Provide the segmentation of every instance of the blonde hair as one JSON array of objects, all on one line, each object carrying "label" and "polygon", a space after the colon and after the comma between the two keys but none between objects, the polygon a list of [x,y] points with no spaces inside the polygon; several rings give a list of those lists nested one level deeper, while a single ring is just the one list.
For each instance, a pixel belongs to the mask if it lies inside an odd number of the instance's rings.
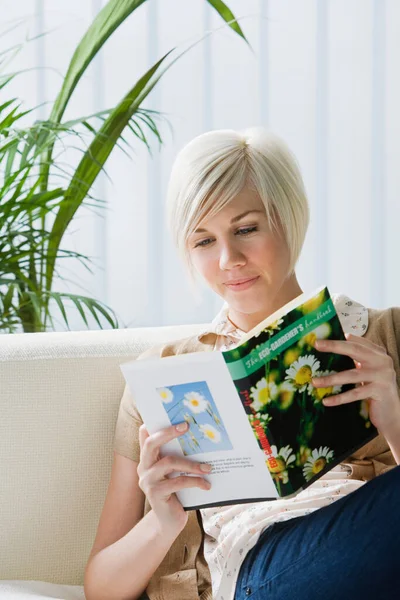
[{"label": "blonde hair", "polygon": [[276,216],[281,224],[290,254],[290,266],[288,276],[293,272],[303,245],[309,222],[309,208],[303,181],[296,158],[284,142],[280,138],[263,128],[258,127],[239,131],[225,129],[206,132],[193,139],[179,152],[172,167],[167,194],[167,218],[169,230],[193,281],[194,271],[186,241],[205,217],[212,217],[228,204],[246,185],[258,193],[264,205],[269,223],[276,228]]}]

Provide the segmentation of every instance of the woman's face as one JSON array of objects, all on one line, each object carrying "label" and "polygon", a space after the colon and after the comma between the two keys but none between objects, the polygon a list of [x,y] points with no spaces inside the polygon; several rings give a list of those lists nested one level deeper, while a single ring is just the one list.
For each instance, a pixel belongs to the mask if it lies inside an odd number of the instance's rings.
[{"label": "woman's face", "polygon": [[301,292],[296,281],[297,288],[294,292],[293,279],[286,279],[290,262],[289,251],[281,231],[275,232],[269,227],[263,203],[257,193],[251,190],[245,189],[214,217],[204,219],[188,241],[189,252],[194,266],[210,287],[229,304],[229,319],[246,332],[292,298],[286,299],[289,293],[293,298]]}]

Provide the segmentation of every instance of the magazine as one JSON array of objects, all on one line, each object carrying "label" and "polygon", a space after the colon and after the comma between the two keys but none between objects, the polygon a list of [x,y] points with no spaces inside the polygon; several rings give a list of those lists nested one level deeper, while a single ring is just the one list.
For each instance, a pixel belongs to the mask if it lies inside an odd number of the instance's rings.
[{"label": "magazine", "polygon": [[[327,287],[320,287],[310,295],[302,294],[284,306],[247,333],[236,346],[224,351],[199,352],[127,362],[120,367],[149,433],[186,420],[190,426],[185,434],[162,446],[160,455],[177,455],[212,465],[212,472],[203,476],[211,483],[211,489],[187,488],[176,493],[185,510],[228,504],[253,502],[293,497],[376,436],[378,432],[369,419],[367,402],[363,400],[330,407],[321,403],[324,397],[351,389],[353,384],[318,389],[312,385],[311,378],[354,368],[354,361],[347,356],[317,351],[314,345],[316,339],[346,339]],[[175,472],[170,477],[190,474]]]}]

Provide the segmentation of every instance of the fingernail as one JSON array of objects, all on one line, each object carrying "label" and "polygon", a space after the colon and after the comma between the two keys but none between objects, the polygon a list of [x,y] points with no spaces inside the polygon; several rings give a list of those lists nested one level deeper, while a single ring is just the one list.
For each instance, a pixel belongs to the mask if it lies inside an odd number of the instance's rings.
[{"label": "fingernail", "polygon": [[212,470],[212,466],[208,464],[201,464],[200,466],[200,470],[202,470],[204,472],[210,472]]},{"label": "fingernail", "polygon": [[177,425],[176,426],[176,430],[181,432],[186,430],[187,428],[187,422],[184,422]]}]

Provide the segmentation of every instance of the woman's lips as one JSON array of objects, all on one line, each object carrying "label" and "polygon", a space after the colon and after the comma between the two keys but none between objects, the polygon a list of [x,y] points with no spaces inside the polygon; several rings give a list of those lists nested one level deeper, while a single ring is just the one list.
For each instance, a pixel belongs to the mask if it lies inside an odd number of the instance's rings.
[{"label": "woman's lips", "polygon": [[241,283],[235,284],[231,284],[227,283],[225,284],[228,288],[233,290],[234,291],[239,291],[247,289],[257,282],[256,281],[259,279],[259,276],[256,277],[245,281]]}]

